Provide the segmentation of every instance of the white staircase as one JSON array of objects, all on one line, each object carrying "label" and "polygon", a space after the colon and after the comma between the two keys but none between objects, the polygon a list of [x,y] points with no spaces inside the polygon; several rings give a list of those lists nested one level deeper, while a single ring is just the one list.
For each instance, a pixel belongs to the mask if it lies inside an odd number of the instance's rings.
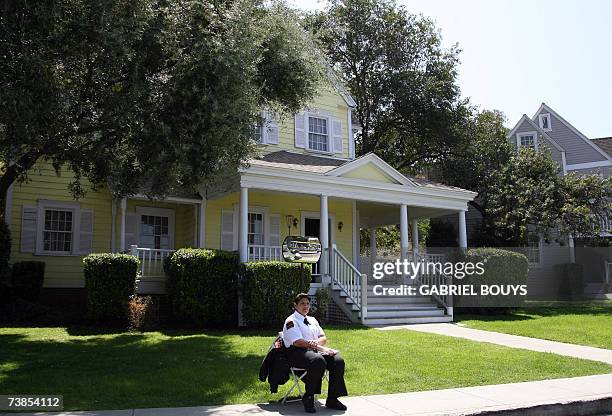
[{"label": "white staircase", "polygon": [[452,307],[442,306],[450,302],[446,299],[435,299],[429,296],[402,296],[376,295],[373,290],[374,284],[367,282],[367,276],[359,272],[334,246],[332,250],[332,266],[330,270],[332,275],[332,296],[335,302],[353,322],[359,322],[368,326],[378,326],[425,323],[453,322]]}]

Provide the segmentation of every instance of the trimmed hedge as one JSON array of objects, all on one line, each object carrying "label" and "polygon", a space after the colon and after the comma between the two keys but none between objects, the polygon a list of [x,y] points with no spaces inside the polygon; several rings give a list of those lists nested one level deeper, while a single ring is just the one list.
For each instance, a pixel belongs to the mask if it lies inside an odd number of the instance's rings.
[{"label": "trimmed hedge", "polygon": [[244,263],[241,268],[242,288],[242,298],[243,304],[242,311],[245,324],[250,327],[265,328],[281,328],[284,321],[291,312],[295,295],[302,292],[307,293],[309,289],[311,280],[311,271],[310,267],[298,264],[273,261],[264,262]]},{"label": "trimmed hedge", "polygon": [[584,294],[583,267],[581,264],[573,263],[567,263],[563,264],[558,264],[554,266],[555,275],[560,279],[558,289],[558,296],[559,300],[575,300],[582,299]]},{"label": "trimmed hedge", "polygon": [[83,259],[85,280],[87,311],[87,318],[93,320],[124,324],[127,320],[127,306],[131,296],[134,292],[135,282],[140,261],[134,256],[126,254],[106,253],[90,254]]},{"label": "trimmed hedge", "polygon": [[189,325],[209,327],[237,327],[238,313],[238,282],[239,260],[237,253],[218,250],[194,249],[179,249],[166,259],[164,267],[167,277],[166,289],[171,305],[173,317],[177,320]]},{"label": "trimmed hedge", "polygon": [[40,261],[22,261],[20,262],[15,262],[12,266],[12,276],[11,281],[15,295],[23,299],[35,302],[39,299],[44,279],[45,267],[45,263]]},{"label": "trimmed hedge", "polygon": [[[524,254],[497,248],[474,248],[466,251],[462,261],[475,263],[484,262],[484,274],[467,276],[463,279],[453,281],[459,284],[472,284],[479,293],[480,285],[527,285],[528,269],[528,259]],[[512,295],[464,296],[456,296],[456,306],[461,308],[468,307],[470,312],[487,314],[508,311],[520,306],[526,300],[526,295]]]}]

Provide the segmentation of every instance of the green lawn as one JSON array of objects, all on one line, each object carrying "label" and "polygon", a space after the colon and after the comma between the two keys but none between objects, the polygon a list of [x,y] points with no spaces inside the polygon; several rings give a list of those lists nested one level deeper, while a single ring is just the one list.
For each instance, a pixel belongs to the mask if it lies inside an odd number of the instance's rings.
[{"label": "green lawn", "polygon": [[528,302],[526,307],[508,315],[494,315],[490,316],[474,315],[456,315],[455,320],[469,327],[473,328],[551,340],[589,346],[612,349],[612,301],[593,301],[591,302]]},{"label": "green lawn", "polygon": [[[205,333],[172,331],[139,334],[99,332],[68,328],[0,328],[0,393],[63,394],[66,410],[180,406],[232,403],[266,402],[281,397],[269,393],[268,385],[257,380],[259,366],[272,340],[274,332]],[[612,366],[601,363],[576,359],[409,331],[380,331],[362,328],[331,328],[326,331],[333,347],[340,349],[347,363],[346,378],[350,395],[402,392],[608,373],[612,372]]]}]

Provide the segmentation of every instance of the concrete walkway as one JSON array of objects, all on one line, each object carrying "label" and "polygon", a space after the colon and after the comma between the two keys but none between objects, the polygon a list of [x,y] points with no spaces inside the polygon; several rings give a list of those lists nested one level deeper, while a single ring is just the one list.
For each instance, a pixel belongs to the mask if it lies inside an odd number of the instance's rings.
[{"label": "concrete walkway", "polygon": [[392,330],[403,329],[449,336],[490,343],[511,347],[524,349],[541,352],[549,352],[561,355],[590,360],[604,362],[612,365],[612,350],[539,339],[535,338],[527,337],[469,328],[451,323],[440,323],[436,324],[401,325],[377,328],[378,330]]},{"label": "concrete walkway", "polygon": [[[329,410],[322,406],[317,406],[317,414],[328,415],[367,416],[393,416],[476,415],[553,415],[557,416],[570,415],[603,414],[612,413],[612,374],[508,384],[405,393],[342,398],[349,411],[343,412]],[[219,416],[242,415],[306,415],[300,402],[284,404],[257,404],[172,408],[132,409],[112,411],[33,413],[28,415],[131,416]]]}]

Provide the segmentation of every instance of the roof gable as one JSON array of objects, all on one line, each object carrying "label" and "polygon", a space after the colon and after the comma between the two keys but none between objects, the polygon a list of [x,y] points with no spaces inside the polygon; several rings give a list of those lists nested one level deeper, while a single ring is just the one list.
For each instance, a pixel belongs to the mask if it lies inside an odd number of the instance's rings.
[{"label": "roof gable", "polygon": [[390,183],[415,186],[414,182],[409,179],[373,153],[369,153],[345,164],[326,173],[327,176],[343,177],[367,180],[369,181]]},{"label": "roof gable", "polygon": [[555,148],[560,152],[564,152],[564,149],[543,130],[531,119],[525,114],[524,114],[512,130],[508,133],[507,138],[514,141],[513,143],[516,143],[516,133],[521,131],[525,124],[535,131],[539,134]]}]

